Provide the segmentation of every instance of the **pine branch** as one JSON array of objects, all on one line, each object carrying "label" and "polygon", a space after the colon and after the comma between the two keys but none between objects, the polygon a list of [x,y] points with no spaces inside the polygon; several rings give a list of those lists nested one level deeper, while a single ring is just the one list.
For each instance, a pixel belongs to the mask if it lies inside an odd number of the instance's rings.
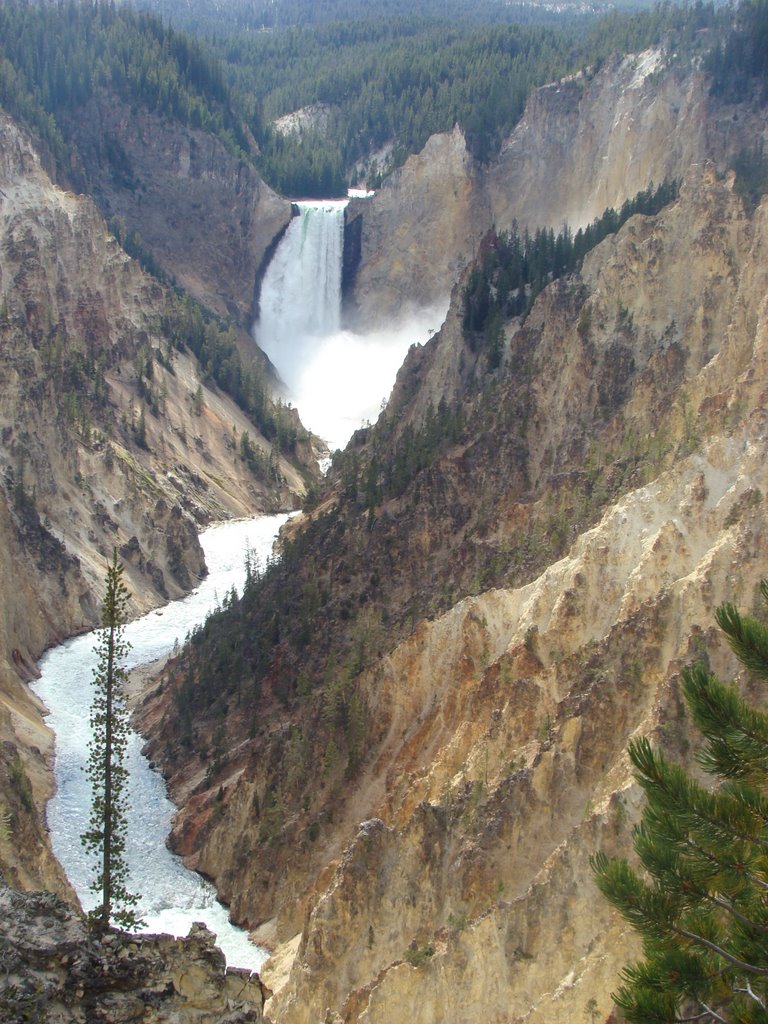
[{"label": "pine branch", "polygon": [[[768,850],[768,841],[757,834],[745,832],[738,824],[739,817],[743,821],[748,809],[741,800],[730,799],[728,794],[713,794],[691,780],[679,766],[668,763],[661,753],[653,749],[647,737],[641,737],[630,743],[628,750],[630,758],[636,769],[636,777],[651,804],[657,806],[668,805],[672,813],[693,816],[698,819],[703,829],[715,829],[727,842],[737,838]],[[761,821],[752,816],[758,833],[763,829],[768,813],[768,804]]]},{"label": "pine branch", "polygon": [[[613,999],[633,1024],[685,1024],[700,1021],[740,1024],[768,1020],[768,899],[768,715],[746,704],[734,686],[725,686],[701,664],[683,671],[683,682],[688,708],[708,741],[698,762],[719,780],[718,788],[704,788],[681,767],[668,761],[644,737],[630,744],[629,754],[648,804],[634,833],[634,848],[648,876],[647,882],[626,863],[597,855],[592,862],[599,888],[642,937],[645,959],[622,969],[623,984]],[[718,609],[718,621],[744,667],[768,680],[768,629],[748,616],[741,616],[732,604]],[[761,582],[761,592],[768,606],[768,581]],[[692,1016],[679,1017],[683,1005]]]},{"label": "pine branch", "polygon": [[707,948],[739,969],[759,976],[768,977],[768,967],[760,967],[748,963],[740,959],[721,947],[702,936],[682,928],[673,925],[672,929],[675,933]]},{"label": "pine branch", "polygon": [[729,602],[717,608],[715,612],[716,621],[725,634],[731,647],[741,663],[748,669],[763,678],[768,679],[768,629],[751,616],[742,616],[733,604]]},{"label": "pine branch", "polygon": [[[746,929],[750,931],[768,934],[768,923],[758,921],[748,917],[737,908],[733,901],[705,886],[698,883],[694,874],[686,868],[685,862],[671,849],[664,850],[668,866],[665,870],[651,855],[652,851],[644,842],[642,826],[637,829],[636,848],[644,865],[662,883],[672,882],[675,888],[685,892],[687,901],[693,898],[702,903],[706,903],[722,909]],[[717,869],[717,874],[722,874],[723,864],[697,844],[687,843],[688,848],[695,851],[696,855]]]},{"label": "pine branch", "polygon": [[733,904],[720,897],[715,896],[707,892],[701,892],[703,898],[713,903],[733,916],[734,919],[748,929],[764,933],[768,933],[768,925],[758,923],[748,918],[744,915],[737,911]]},{"label": "pine branch", "polygon": [[710,1010],[706,1009],[707,1010],[693,1016],[682,1018],[676,1017],[673,1024],[688,1024],[691,1022],[697,1021],[712,1015]]},{"label": "pine branch", "polygon": [[[682,847],[691,854],[699,857],[720,869],[724,868],[728,868],[732,870],[737,870],[737,864],[732,861],[719,860],[709,851],[689,837],[686,837],[682,843]],[[768,891],[768,882],[765,881],[748,868],[739,866],[748,880],[757,887],[762,889]]]},{"label": "pine branch", "polygon": [[731,778],[755,779],[762,784],[768,774],[768,722],[765,715],[747,705],[733,686],[725,686],[702,665],[682,670],[683,687],[687,703],[695,722],[708,739],[708,746],[698,759],[705,771]]},{"label": "pine branch", "polygon": [[743,993],[749,996],[753,1000],[764,1010],[766,1010],[766,1004],[752,989],[748,979],[745,979],[745,987],[743,988],[734,987],[734,991]]},{"label": "pine branch", "polygon": [[711,1015],[714,1019],[718,1021],[722,1024],[728,1024],[725,1018],[721,1016],[709,1007],[707,1005],[703,1000],[700,1000],[701,1005],[704,1007],[705,1011]]}]

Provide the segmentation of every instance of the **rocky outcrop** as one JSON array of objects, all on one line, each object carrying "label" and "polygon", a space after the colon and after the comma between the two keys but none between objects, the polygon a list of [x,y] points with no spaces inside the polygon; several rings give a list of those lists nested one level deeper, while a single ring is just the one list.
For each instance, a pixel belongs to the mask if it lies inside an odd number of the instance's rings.
[{"label": "rocky outcrop", "polygon": [[325,103],[318,103],[306,106],[277,118],[273,122],[274,129],[282,135],[300,135],[313,132],[321,134],[327,132],[328,125],[335,109],[332,105]]},{"label": "rocky outcrop", "polygon": [[492,227],[505,231],[516,221],[520,229],[545,227],[559,230],[566,222],[575,230],[654,183],[683,176],[690,164],[711,158],[722,171],[738,148],[753,144],[756,125],[749,109],[721,109],[709,97],[706,76],[690,68],[680,69],[668,55],[654,49],[538,89],[530,97],[523,116],[495,158],[482,167],[468,154],[461,131],[431,138],[423,152],[389,177],[373,199],[351,205],[350,216],[362,217],[362,253],[349,315],[362,325],[445,300],[461,269],[471,261],[484,234]]},{"label": "rocky outcrop", "polygon": [[122,217],[128,232],[138,232],[144,245],[163,268],[181,287],[221,315],[229,316],[248,329],[252,320],[258,269],[272,241],[291,220],[291,204],[271,190],[248,163],[233,156],[216,136],[172,122],[146,110],[136,110],[112,94],[94,97],[67,128],[80,153],[87,185],[105,218]]},{"label": "rocky outcrop", "polygon": [[608,65],[594,75],[584,73],[534,91],[522,118],[487,169],[483,181],[488,194],[492,221],[500,231],[516,220],[520,225],[559,228],[567,222],[574,230],[591,222],[607,208],[617,208],[652,183],[681,177],[688,167],[709,156],[708,135],[709,106],[707,80],[703,75],[671,65],[663,51],[650,50]]},{"label": "rocky outcrop", "polygon": [[[360,234],[360,264],[346,304],[345,316],[353,325],[369,326],[386,322],[392,318],[406,320],[414,311],[445,301],[452,284],[457,279],[491,221],[489,209],[480,185],[479,169],[467,149],[462,131],[457,127],[452,133],[432,136],[420,154],[410,157],[406,164],[388,177],[383,188],[371,199],[351,200],[347,212],[346,234]],[[355,226],[359,217],[363,226]]]},{"label": "rocky outcrop", "polygon": [[0,947],[5,975],[0,983],[0,1014],[5,1021],[45,1021],[49,1024],[90,1024],[99,1021],[151,1024],[242,1024],[262,1020],[263,992],[258,976],[242,970],[226,969],[223,953],[214,945],[215,936],[202,925],[194,925],[187,939],[175,939],[166,935],[134,935],[113,931],[99,936],[89,932],[82,918],[49,892],[19,893],[0,884]]}]

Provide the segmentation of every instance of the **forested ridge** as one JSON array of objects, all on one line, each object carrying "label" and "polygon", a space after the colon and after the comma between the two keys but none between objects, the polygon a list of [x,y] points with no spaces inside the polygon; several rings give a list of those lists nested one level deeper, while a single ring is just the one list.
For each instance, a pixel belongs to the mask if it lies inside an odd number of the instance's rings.
[{"label": "forested ridge", "polygon": [[[244,157],[253,144],[246,135],[243,120],[236,112],[219,63],[202,44],[164,24],[158,16],[106,3],[39,4],[11,2],[0,7],[0,103],[21,120],[40,138],[67,184],[87,188],[87,167],[84,179],[66,130],[69,120],[100,89],[192,127],[208,130],[222,139],[228,148]],[[278,451],[293,452],[299,435],[297,423],[272,401],[265,376],[258,365],[244,366],[231,327],[187,297],[172,298],[160,327],[170,348],[191,350],[200,363],[202,379],[228,393]],[[121,218],[114,218],[108,225],[122,246],[150,273],[167,285],[173,285],[136,233],[127,231]],[[107,156],[119,171],[121,152],[114,140],[106,145]],[[257,464],[255,448],[249,461],[260,476],[269,475],[269,466]],[[151,410],[155,405],[148,371],[145,397]]]},{"label": "forested ridge", "polygon": [[[52,4],[12,0],[0,7],[0,103],[37,133],[58,165],[77,179],[66,122],[93,94],[112,91],[131,103],[220,137],[233,152],[256,165],[269,183],[286,195],[341,194],[354,178],[378,186],[381,176],[421,149],[431,134],[461,125],[474,155],[488,160],[521,115],[531,90],[584,68],[593,71],[612,54],[637,51],[662,42],[680,55],[707,54],[717,91],[726,98],[743,95],[752,76],[765,74],[765,0],[742,5],[730,36],[735,14],[704,3],[684,8],[666,5],[635,14],[564,15],[555,20],[525,7],[510,9],[491,2],[471,9],[457,0],[438,17],[434,3],[422,7],[418,16],[406,13],[395,3],[339,21],[342,4],[319,5],[312,25],[297,14],[290,25],[257,32],[238,21],[244,5],[218,9],[215,32],[209,19],[190,16],[203,8],[191,6],[186,21],[199,33],[195,38],[151,11],[95,2]],[[320,103],[327,113],[322,127],[284,136],[270,126],[275,117]]]},{"label": "forested ridge", "polygon": [[[667,6],[630,16],[614,12],[601,18],[564,16],[555,24],[503,24],[465,23],[413,15],[385,19],[363,18],[355,21],[211,38],[211,44],[222,61],[233,89],[259,107],[265,125],[282,115],[314,104],[326,104],[326,123],[319,129],[283,136],[270,132],[262,155],[266,177],[288,194],[315,194],[318,183],[340,193],[357,170],[373,188],[379,184],[382,171],[388,171],[422,148],[431,134],[461,125],[473,154],[482,161],[491,158],[520,117],[532,89],[587,67],[594,69],[613,54],[638,51],[664,40],[691,54],[705,44],[700,31],[725,24],[712,6],[700,5],[691,10]],[[365,156],[389,145],[387,157],[368,167]]]},{"label": "forested ridge", "polygon": [[224,139],[231,148],[248,148],[242,117],[237,115],[219,63],[202,44],[164,24],[158,16],[107,3],[30,4],[20,0],[0,4],[0,103],[12,114],[22,119],[49,148],[54,159],[62,166],[66,165],[69,148],[63,116],[76,111],[93,95],[102,89],[193,127],[211,131]]}]

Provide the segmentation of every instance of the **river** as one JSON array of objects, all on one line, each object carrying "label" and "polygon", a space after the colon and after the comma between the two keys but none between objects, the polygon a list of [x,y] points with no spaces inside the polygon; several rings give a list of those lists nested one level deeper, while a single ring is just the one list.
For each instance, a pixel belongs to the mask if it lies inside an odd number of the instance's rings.
[{"label": "river", "polygon": [[[168,798],[162,777],[151,769],[141,750],[141,736],[130,734],[126,761],[130,774],[128,790],[128,840],[126,856],[130,874],[129,890],[142,895],[138,909],[148,931],[186,935],[192,922],[203,921],[216,933],[229,965],[257,970],[268,953],[250,942],[246,932],[231,925],[225,908],[217,900],[213,887],[182,864],[164,845],[175,808]],[[48,804],[47,815],[54,851],[87,911],[98,901],[89,888],[95,867],[79,841],[90,816],[91,792],[85,772],[93,675],[95,634],[91,633],[70,640],[46,653],[40,663],[41,677],[33,687],[51,713],[47,721],[56,734],[56,794]],[[245,553],[249,548],[263,566],[270,554],[274,539],[287,514],[221,524],[204,532],[200,537],[210,574],[192,594],[129,623],[124,633],[132,648],[124,666],[129,669],[152,661],[172,651],[176,641],[183,643],[188,632],[204,619],[234,585],[240,592],[245,579]]]}]

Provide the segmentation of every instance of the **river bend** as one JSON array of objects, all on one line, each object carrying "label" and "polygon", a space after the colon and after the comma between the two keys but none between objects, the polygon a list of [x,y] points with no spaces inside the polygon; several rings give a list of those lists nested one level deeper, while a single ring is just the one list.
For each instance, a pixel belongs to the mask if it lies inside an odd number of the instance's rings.
[{"label": "river bend", "polygon": [[[167,796],[164,782],[141,752],[142,738],[132,731],[128,745],[128,839],[126,857],[130,873],[129,890],[142,894],[138,910],[149,931],[186,935],[193,921],[203,921],[216,933],[229,965],[257,970],[268,953],[248,940],[247,933],[230,924],[226,910],[217,900],[213,886],[185,867],[165,846],[175,808]],[[46,808],[53,848],[86,911],[98,902],[89,889],[94,867],[80,841],[90,815],[90,788],[84,769],[86,764],[93,671],[96,663],[94,632],[71,639],[46,653],[40,664],[42,675],[33,688],[51,712],[47,720],[56,735],[56,793]],[[245,579],[245,553],[249,549],[262,565],[269,559],[276,534],[288,516],[278,515],[222,524],[209,529],[200,537],[210,574],[193,593],[128,624],[124,633],[132,648],[124,666],[131,669],[170,653],[176,641],[182,644],[187,634],[213,610],[234,585],[240,593]]]}]

